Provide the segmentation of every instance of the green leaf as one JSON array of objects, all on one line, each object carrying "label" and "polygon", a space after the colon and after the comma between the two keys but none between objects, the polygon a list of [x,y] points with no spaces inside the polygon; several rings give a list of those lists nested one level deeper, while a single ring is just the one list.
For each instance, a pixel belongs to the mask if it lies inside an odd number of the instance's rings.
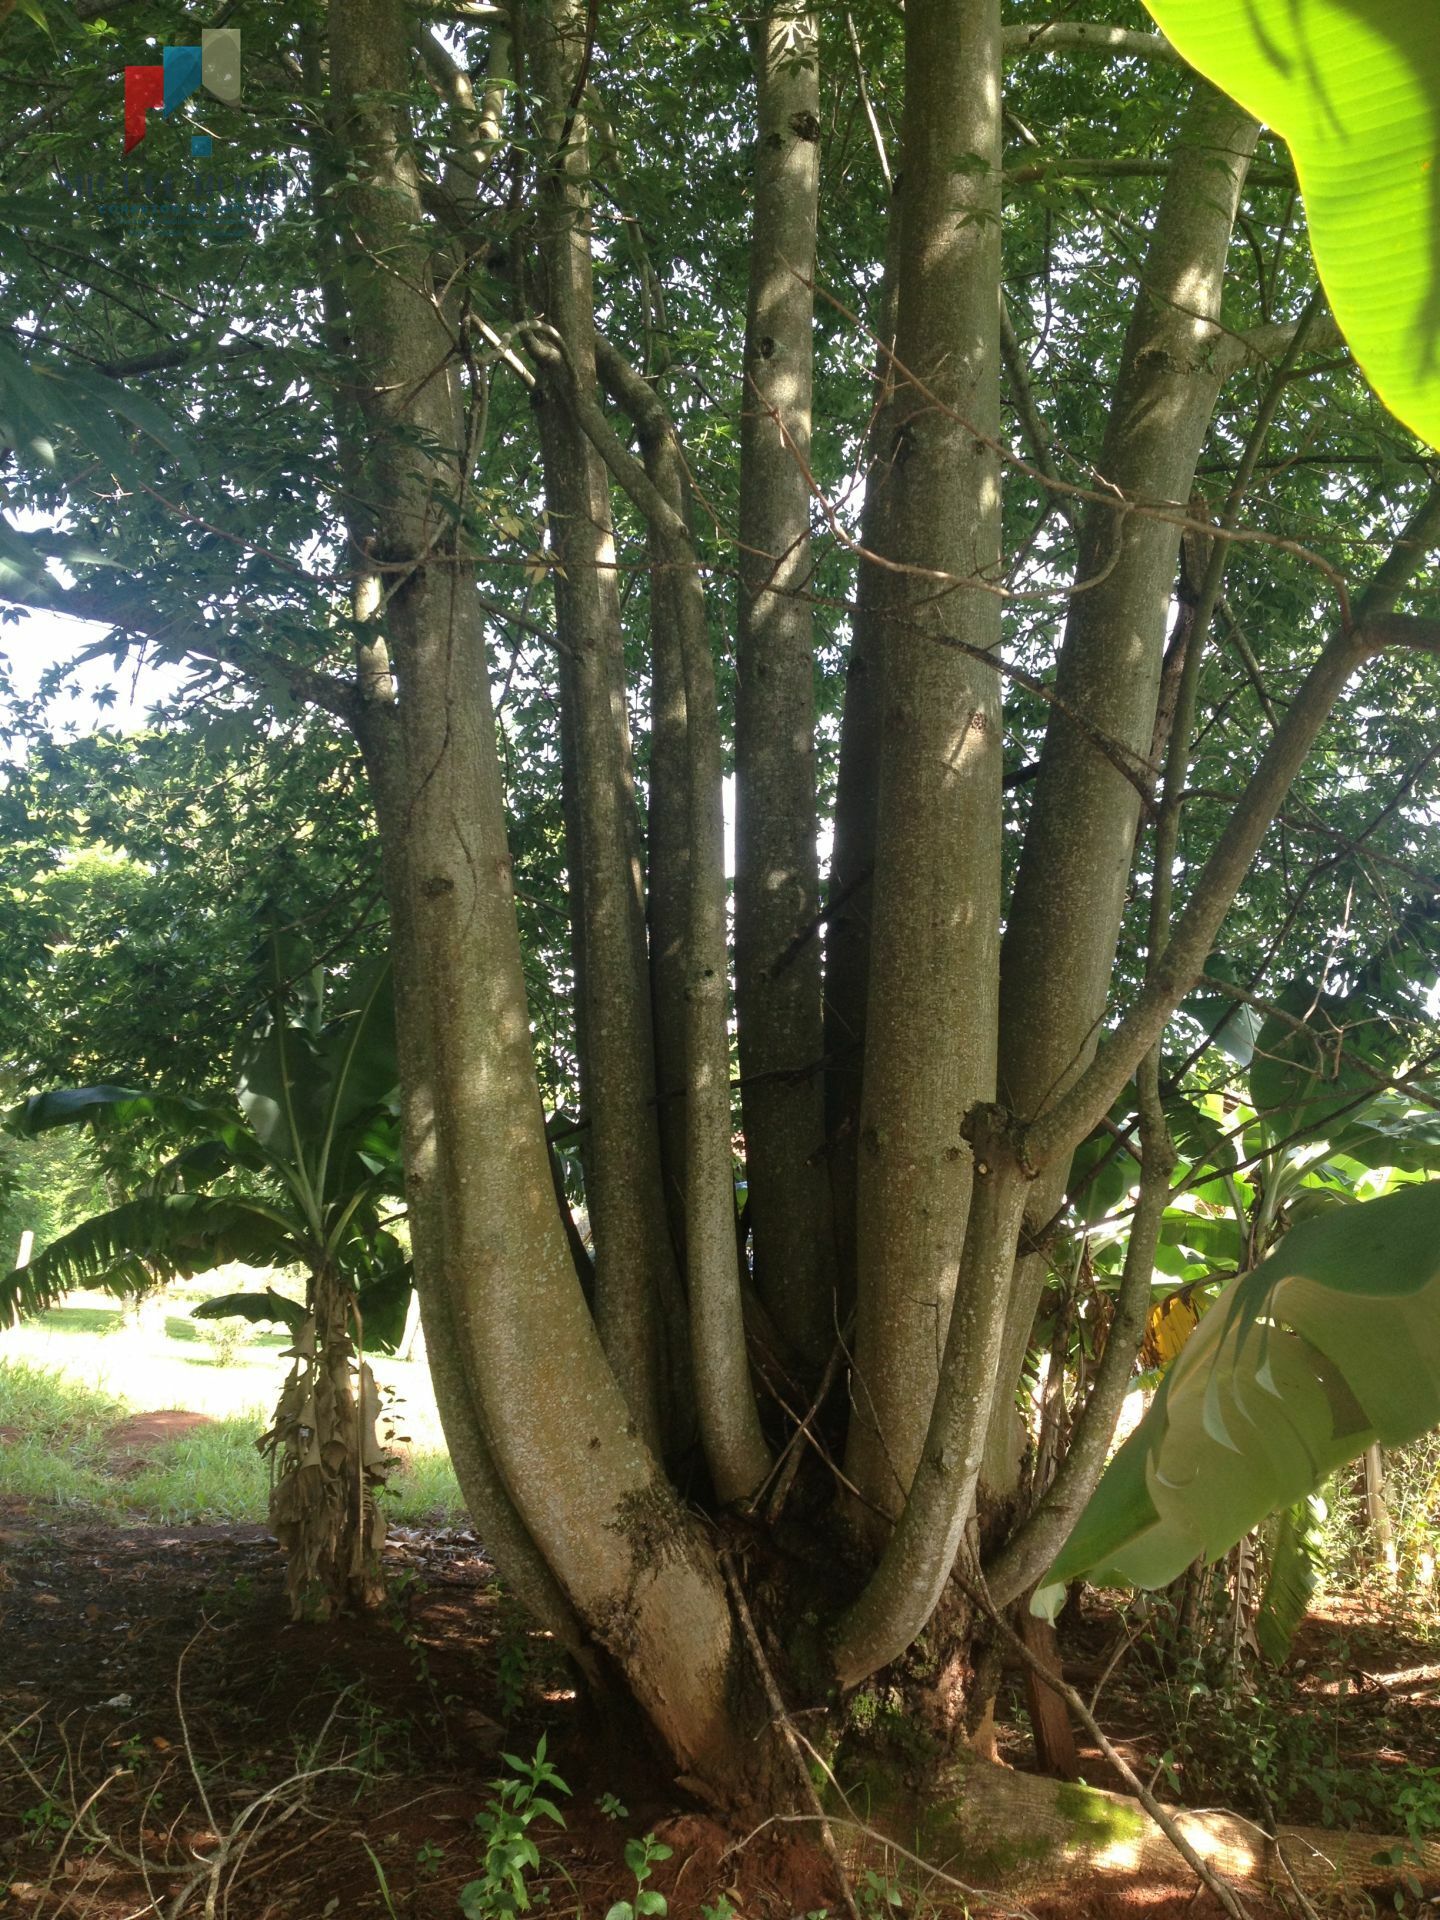
[{"label": "green leaf", "polygon": [[201,472],[193,448],[164,411],[142,393],[83,364],[70,365],[26,344],[26,352],[19,351],[13,339],[0,336],[0,412],[21,444],[45,464],[54,464],[54,450],[44,451],[57,429],[67,430],[116,477],[135,485],[154,477],[138,465],[128,436],[115,425],[117,418],[139,430],[171,454],[193,478]]},{"label": "green leaf", "polygon": [[51,42],[52,46],[56,44],[53,32],[46,18],[39,0],[16,0],[17,10],[25,17],[42,29]]},{"label": "green leaf", "polygon": [[1270,1545],[1270,1569],[1255,1621],[1255,1635],[1264,1656],[1277,1666],[1287,1658],[1294,1638],[1323,1582],[1323,1524],[1326,1517],[1325,1502],[1313,1494],[1280,1513]]},{"label": "green leaf", "polygon": [[89,1124],[101,1131],[108,1127],[123,1127],[148,1118],[164,1119],[193,1130],[198,1120],[215,1123],[218,1133],[229,1115],[207,1103],[184,1096],[141,1091],[104,1083],[88,1087],[54,1090],[31,1096],[4,1115],[5,1130],[29,1138],[59,1126]]},{"label": "green leaf", "polygon": [[11,583],[33,582],[45,574],[44,556],[30,538],[18,532],[0,518],[0,586],[8,587]]},{"label": "green leaf", "polygon": [[403,1339],[413,1284],[412,1269],[406,1262],[384,1272],[375,1278],[361,1283],[357,1291],[357,1302],[362,1318],[365,1346],[368,1351],[396,1352]]},{"label": "green leaf", "polygon": [[51,1306],[72,1289],[83,1286],[99,1288],[122,1297],[148,1291],[156,1282],[192,1276],[232,1261],[260,1267],[288,1265],[296,1261],[299,1251],[280,1220],[261,1204],[239,1198],[191,1194],[146,1195],[87,1220],[34,1256],[29,1264],[0,1278],[0,1327]]},{"label": "green leaf", "polygon": [[1440,1170],[1440,1112],[1414,1108],[1400,1096],[1386,1094],[1373,1101],[1331,1135],[1331,1150],[1369,1169],[1393,1167],[1408,1172]]},{"label": "green leaf", "polygon": [[87,369],[79,368],[71,371],[68,377],[72,389],[146,434],[174,458],[193,478],[201,471],[194,449],[163,409],[135,388]]},{"label": "green leaf", "polygon": [[396,1049],[391,969],[387,959],[364,968],[352,984],[350,1009],[330,1024],[321,1038],[316,1062],[324,1083],[326,1099],[320,1165],[322,1184],[329,1168],[335,1142],[357,1123],[366,1120],[396,1091],[399,1077]]},{"label": "green leaf", "polygon": [[289,1174],[297,1174],[308,1183],[321,1140],[324,1098],[312,1041],[299,1027],[274,1017],[246,1049],[239,1067],[237,1098],[257,1140],[275,1164]]},{"label": "green leaf", "polygon": [[267,1287],[262,1293],[232,1293],[210,1299],[192,1308],[191,1317],[198,1319],[214,1319],[239,1316],[252,1324],[283,1324],[293,1333],[298,1333],[305,1324],[307,1316],[304,1306],[286,1298]]},{"label": "green leaf", "polygon": [[1380,1199],[1337,1208],[1296,1226],[1269,1259],[1225,1288],[1166,1375],[1146,1416],[1116,1455],[1047,1578],[1052,1588],[1081,1574],[1098,1583],[1154,1587],[1168,1583],[1196,1558],[1215,1559],[1266,1515],[1295,1503],[1375,1439],[1396,1446],[1440,1423],[1440,1182],[1405,1186]]},{"label": "green leaf", "polygon": [[1293,153],[1317,267],[1335,316],[1371,384],[1396,415],[1429,443],[1440,446],[1440,356],[1436,347],[1440,308],[1440,41],[1433,8],[1410,0],[1146,0],[1149,12],[1186,60],[1285,138]]}]

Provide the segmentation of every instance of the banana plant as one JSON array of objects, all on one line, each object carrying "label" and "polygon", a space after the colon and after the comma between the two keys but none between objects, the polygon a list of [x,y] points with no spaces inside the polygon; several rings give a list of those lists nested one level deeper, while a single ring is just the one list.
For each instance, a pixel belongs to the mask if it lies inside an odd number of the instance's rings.
[{"label": "banana plant", "polygon": [[309,979],[297,1010],[276,995],[238,1050],[234,1107],[107,1085],[33,1095],[6,1117],[7,1128],[24,1136],[75,1123],[103,1129],[158,1122],[192,1131],[191,1144],[160,1166],[140,1194],[74,1229],[0,1281],[0,1324],[44,1308],[78,1285],[102,1288],[122,1297],[235,1260],[262,1267],[302,1266],[308,1279],[303,1307],[275,1293],[228,1295],[197,1308],[196,1314],[284,1321],[290,1333],[292,1366],[269,1430],[259,1443],[274,1463],[270,1518],[288,1559],[288,1589],[295,1618],[324,1618],[349,1604],[374,1605],[383,1597],[380,1555],[385,1523],[376,1495],[389,1461],[378,1435],[379,1394],[364,1351],[399,1344],[411,1285],[408,1258],[382,1216],[399,1189],[400,1160],[394,1098],[397,1078],[388,965],[374,965],[353,978],[346,1005],[327,1018],[319,976]]},{"label": "banana plant", "polygon": [[1440,1180],[1403,1185],[1379,1198],[1330,1209],[1300,1221],[1255,1269],[1230,1281],[1166,1373],[1144,1418],[1115,1456],[1033,1603],[1036,1612],[1054,1611],[1067,1582],[1082,1574],[1097,1583],[1154,1587],[1166,1584],[1196,1559],[1214,1560],[1268,1515],[1295,1504],[1375,1441],[1395,1447],[1440,1424]]},{"label": "banana plant", "polygon": [[[1313,1493],[1330,1472],[1378,1439],[1393,1445],[1440,1421],[1440,1197],[1440,1116],[1432,1102],[1383,1085],[1383,1072],[1397,1066],[1403,1037],[1382,984],[1366,978],[1345,997],[1296,980],[1263,1018],[1247,1007],[1220,1027],[1232,1066],[1220,1088],[1167,1102],[1167,1121],[1183,1162],[1158,1249],[1147,1358],[1162,1370],[1152,1407],[1112,1462],[1034,1604],[1042,1612],[1055,1607],[1064,1583],[1082,1573],[1096,1583],[1163,1586],[1196,1560],[1216,1560],[1272,1513],[1261,1647],[1274,1656],[1293,1631],[1315,1578]],[[1133,1175],[1114,1149],[1128,1118],[1123,1104],[1078,1157],[1081,1214],[1103,1263]],[[1228,1003],[1201,996],[1192,1011],[1208,1031]],[[1407,1356],[1404,1391],[1389,1379],[1398,1352]]]},{"label": "banana plant", "polygon": [[1184,58],[1286,140],[1293,155],[1317,267],[1338,323],[1375,390],[1397,416],[1432,445],[1440,444],[1440,362],[1434,347],[1440,291],[1440,45],[1431,8],[1406,0],[1146,0],[1147,9]]}]

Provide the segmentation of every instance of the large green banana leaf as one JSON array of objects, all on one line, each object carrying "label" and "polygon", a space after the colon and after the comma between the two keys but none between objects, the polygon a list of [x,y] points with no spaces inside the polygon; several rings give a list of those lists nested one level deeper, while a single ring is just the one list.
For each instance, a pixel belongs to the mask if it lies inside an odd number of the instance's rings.
[{"label": "large green banana leaf", "polygon": [[1336,318],[1365,374],[1393,413],[1429,442],[1440,446],[1440,26],[1432,0],[1146,0],[1149,12],[1185,59],[1286,139],[1293,153],[1318,271]]},{"label": "large green banana leaf", "polygon": [[57,1089],[30,1096],[2,1117],[5,1129],[28,1138],[61,1126],[88,1124],[102,1130],[111,1125],[123,1129],[143,1119],[156,1119],[193,1132],[201,1123],[219,1133],[229,1116],[224,1108],[183,1095],[138,1090],[104,1083],[88,1087]]},{"label": "large green banana leaf", "polygon": [[241,1197],[182,1193],[142,1196],[86,1221],[48,1246],[27,1265],[0,1278],[0,1327],[54,1304],[73,1288],[92,1287],[123,1297],[147,1291],[159,1280],[182,1279],[232,1261],[258,1267],[290,1265],[302,1257],[285,1218],[257,1201]]},{"label": "large green banana leaf", "polygon": [[1033,1604],[1039,1613],[1054,1609],[1067,1582],[1083,1574],[1095,1583],[1159,1587],[1197,1558],[1215,1559],[1267,1515],[1293,1504],[1376,1439],[1395,1447],[1440,1423],[1440,1182],[1428,1182],[1305,1220],[1263,1264],[1228,1285],[1171,1366],[1142,1422],[1116,1454]]},{"label": "large green banana leaf", "polygon": [[373,1114],[395,1090],[398,1081],[389,962],[375,962],[365,968],[351,984],[350,1006],[318,1033],[292,1021],[273,1017],[243,1050],[238,1063],[238,1101],[250,1126],[276,1171],[318,1216],[340,1188],[353,1186],[357,1169],[345,1164],[349,1133]]}]

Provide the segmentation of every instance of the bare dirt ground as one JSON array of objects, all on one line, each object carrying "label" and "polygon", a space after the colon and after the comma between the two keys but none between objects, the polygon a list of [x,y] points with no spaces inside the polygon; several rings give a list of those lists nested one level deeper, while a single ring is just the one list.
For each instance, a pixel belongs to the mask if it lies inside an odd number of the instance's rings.
[{"label": "bare dirt ground", "polygon": [[[564,1829],[536,1828],[545,1866],[534,1882],[538,1905],[598,1920],[635,1889],[624,1863],[625,1841],[650,1832],[674,1850],[653,1878],[676,1920],[711,1920],[723,1900],[744,1920],[812,1920],[841,1911],[825,1855],[806,1837],[733,1833],[678,1798],[633,1728],[601,1725],[573,1695],[549,1644],[513,1617],[478,1540],[466,1530],[397,1531],[387,1549],[393,1601],[382,1615],[321,1628],[287,1623],[278,1552],[262,1527],[104,1527],[16,1503],[0,1508],[0,1633],[0,1916],[117,1920],[210,1915],[226,1920],[456,1919],[461,1886],[476,1877],[484,1844],[473,1825],[510,1753],[529,1756],[543,1730],[553,1763],[570,1788]],[[1440,1668],[1432,1647],[1400,1644],[1382,1624],[1361,1615],[1340,1623],[1354,1682],[1346,1737],[1355,1751],[1419,1753],[1440,1767]],[[1202,1920],[1219,1909],[1193,1889],[1109,1883],[1085,1897],[1029,1904],[1038,1920]],[[1132,1761],[1148,1773],[1156,1756],[1151,1678],[1127,1663],[1106,1692],[1108,1722]],[[171,1411],[128,1421],[111,1439],[119,1468],[199,1417]],[[1087,1673],[1114,1642],[1114,1616],[1089,1620],[1067,1654]],[[947,1906],[944,1889],[910,1885],[898,1910],[871,1888],[867,1920]],[[1013,1764],[1026,1765],[1029,1740],[1012,1700],[1001,1746]],[[1334,1619],[1309,1628],[1316,1672],[1337,1634]],[[1254,1920],[1298,1910],[1246,1896]],[[1109,1785],[1103,1760],[1085,1754],[1087,1780]],[[1351,1912],[1378,1910],[1359,1895]]]}]

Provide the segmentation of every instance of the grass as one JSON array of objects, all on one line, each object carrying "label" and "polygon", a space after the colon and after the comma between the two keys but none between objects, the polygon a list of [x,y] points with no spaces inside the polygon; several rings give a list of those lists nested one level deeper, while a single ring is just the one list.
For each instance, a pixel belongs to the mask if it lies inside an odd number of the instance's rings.
[{"label": "grass", "polygon": [[[174,1309],[231,1286],[174,1290],[135,1318],[83,1296],[0,1335],[0,1429],[8,1430],[0,1454],[0,1495],[134,1523],[264,1523],[268,1501],[269,1467],[256,1448],[285,1375],[284,1336],[237,1322],[243,1333],[227,1356],[206,1336],[210,1326]],[[378,1358],[371,1362],[380,1384],[395,1395],[414,1448],[392,1477],[385,1510],[399,1524],[460,1521],[465,1510],[442,1439],[425,1364]],[[142,1452],[122,1460],[109,1435],[127,1416],[164,1409],[203,1410],[212,1422]]]}]

